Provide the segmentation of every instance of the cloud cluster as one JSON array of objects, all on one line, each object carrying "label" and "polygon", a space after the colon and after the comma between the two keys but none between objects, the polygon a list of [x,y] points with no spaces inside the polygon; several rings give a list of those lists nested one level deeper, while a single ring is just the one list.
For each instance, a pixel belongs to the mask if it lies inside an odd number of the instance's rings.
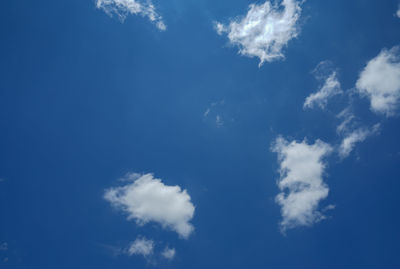
[{"label": "cloud cluster", "polygon": [[342,94],[343,92],[341,88],[341,85],[337,78],[337,74],[336,72],[332,72],[326,79],[322,87],[315,93],[314,93],[307,97],[303,106],[304,109],[309,108],[313,108],[318,105],[321,109],[325,109],[330,98],[336,95]]},{"label": "cloud cluster", "polygon": [[215,26],[218,34],[226,33],[230,41],[230,43],[239,47],[239,53],[249,57],[258,57],[260,60],[260,66],[265,62],[271,62],[285,57],[282,51],[291,39],[298,37],[299,29],[297,24],[301,11],[300,3],[295,0],[283,0],[280,6],[267,0],[263,5],[251,4],[247,14],[244,18],[234,19],[227,25],[217,22]]},{"label": "cloud cluster", "polygon": [[194,229],[190,222],[194,215],[195,208],[191,202],[191,198],[188,194],[186,190],[181,190],[180,186],[167,186],[159,179],[154,178],[152,174],[139,175],[137,174],[128,174],[124,180],[127,182],[127,185],[108,189],[105,193],[104,198],[108,201],[115,207],[125,212],[128,216],[128,220],[135,220],[138,225],[143,225],[149,222],[155,222],[160,224],[165,228],[175,231],[183,238],[188,238]]},{"label": "cloud cluster", "polygon": [[366,96],[370,99],[371,110],[376,113],[388,116],[393,116],[398,108],[400,99],[400,47],[395,47],[390,50],[383,49],[378,56],[370,60],[362,72],[356,84],[356,88],[361,95]]},{"label": "cloud cluster", "polygon": [[96,3],[97,8],[102,9],[108,14],[112,17],[112,14],[116,14],[122,22],[124,21],[129,14],[140,15],[147,18],[157,26],[157,28],[163,31],[166,30],[166,26],[161,15],[156,12],[154,4],[150,1],[134,0],[97,0]]},{"label": "cloud cluster", "polygon": [[299,226],[310,226],[324,218],[322,214],[319,210],[319,203],[328,196],[329,189],[322,179],[326,166],[322,159],[332,152],[332,147],[318,139],[312,146],[305,141],[299,143],[295,141],[289,142],[281,137],[278,137],[272,147],[272,151],[277,153],[280,164],[280,177],[278,184],[281,193],[277,195],[276,201],[281,207],[281,212],[282,216],[281,227],[284,232],[287,229]]}]

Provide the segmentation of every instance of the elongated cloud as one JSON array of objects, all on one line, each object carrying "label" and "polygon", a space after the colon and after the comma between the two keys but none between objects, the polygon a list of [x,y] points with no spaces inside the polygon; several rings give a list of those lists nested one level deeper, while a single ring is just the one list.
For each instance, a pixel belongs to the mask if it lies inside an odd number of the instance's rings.
[{"label": "elongated cloud", "polygon": [[352,112],[351,113],[350,107],[348,107],[338,114],[337,117],[338,118],[342,120],[341,125],[340,123],[336,129],[338,135],[344,134],[348,132],[352,127],[352,124],[356,117],[355,116]]},{"label": "elongated cloud", "polygon": [[143,237],[144,238],[138,238],[133,242],[130,245],[126,252],[127,252],[127,254],[131,256],[136,255],[141,255],[145,257],[147,257],[153,254],[154,248],[154,242]]},{"label": "elongated cloud", "polygon": [[328,197],[329,190],[328,186],[324,183],[323,178],[324,171],[326,166],[322,159],[332,152],[332,147],[318,139],[312,146],[305,141],[299,143],[295,141],[289,142],[281,137],[279,137],[272,147],[272,151],[278,153],[278,159],[280,163],[280,178],[278,183],[281,193],[277,195],[276,201],[281,207],[282,220],[280,224],[283,231],[299,226],[310,226],[324,218],[322,214],[319,210],[320,201]]},{"label": "elongated cloud", "polygon": [[371,110],[379,114],[383,114],[388,117],[394,115],[399,106],[400,96],[400,47],[395,47],[390,50],[383,49],[378,56],[370,60],[362,72],[356,84],[357,89],[360,94],[369,98],[370,102]]},{"label": "elongated cloud", "polygon": [[124,212],[128,215],[128,220],[135,220],[138,225],[143,225],[149,222],[155,222],[160,224],[165,228],[175,231],[183,238],[188,238],[194,229],[190,222],[194,215],[195,208],[191,202],[191,199],[186,190],[181,190],[180,186],[168,186],[162,183],[161,179],[154,178],[152,174],[139,175],[137,174],[128,174],[124,180],[129,183],[125,186],[107,189],[104,198],[117,208]]},{"label": "elongated cloud", "polygon": [[105,12],[111,16],[115,13],[121,21],[124,21],[129,14],[140,15],[147,18],[156,25],[158,29],[162,30],[166,30],[166,26],[163,21],[162,16],[157,13],[154,6],[151,1],[137,0],[97,0],[96,4],[97,8],[103,9]]},{"label": "elongated cloud", "polygon": [[260,66],[265,62],[270,62],[284,58],[283,49],[287,45],[290,40],[297,37],[299,32],[297,23],[300,16],[301,10],[300,3],[295,0],[283,0],[281,4],[273,4],[267,0],[263,5],[251,4],[247,14],[244,18],[234,19],[227,25],[217,22],[215,26],[218,34],[226,33],[230,41],[230,43],[239,47],[239,53],[245,56],[252,57],[258,57],[260,60]]},{"label": "elongated cloud", "polygon": [[318,105],[321,109],[325,109],[330,98],[336,95],[342,94],[342,91],[340,83],[337,78],[337,74],[336,72],[332,72],[330,76],[326,78],[324,84],[317,92],[312,94],[306,98],[304,105],[304,109],[309,108],[313,108]]},{"label": "elongated cloud", "polygon": [[380,127],[380,124],[375,124],[372,129],[362,128],[357,129],[353,131],[346,135],[341,144],[339,148],[339,157],[344,158],[348,157],[353,150],[356,144],[364,141],[369,137],[375,134],[379,131]]}]

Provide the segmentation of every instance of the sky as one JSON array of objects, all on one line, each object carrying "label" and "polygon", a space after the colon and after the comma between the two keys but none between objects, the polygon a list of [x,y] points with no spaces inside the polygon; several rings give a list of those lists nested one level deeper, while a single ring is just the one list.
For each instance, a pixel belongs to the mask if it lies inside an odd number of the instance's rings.
[{"label": "sky", "polygon": [[113,0],[27,1],[1,1],[0,9],[0,268],[108,268],[211,268],[344,268],[400,268],[399,251],[400,159],[400,3],[396,0],[339,0],[333,1],[301,0],[219,0]]}]

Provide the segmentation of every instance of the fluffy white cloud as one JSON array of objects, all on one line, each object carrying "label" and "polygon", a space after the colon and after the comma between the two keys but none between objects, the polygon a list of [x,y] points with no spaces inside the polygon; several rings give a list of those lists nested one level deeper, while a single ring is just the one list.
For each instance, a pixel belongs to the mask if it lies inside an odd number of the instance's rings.
[{"label": "fluffy white cloud", "polygon": [[339,155],[342,159],[348,157],[354,148],[356,144],[364,141],[370,136],[375,134],[379,131],[380,127],[380,124],[375,124],[372,129],[360,128],[353,131],[347,134],[343,140],[339,148]]},{"label": "fluffy white cloud", "polygon": [[399,6],[397,11],[396,14],[397,17],[400,18],[400,6]]},{"label": "fluffy white cloud", "polygon": [[299,143],[295,141],[289,142],[279,136],[272,147],[272,151],[278,153],[278,159],[280,163],[280,172],[281,176],[278,182],[281,193],[277,195],[276,201],[281,207],[281,212],[282,216],[281,227],[283,231],[289,228],[293,228],[299,226],[309,226],[325,218],[319,210],[319,203],[328,196],[329,190],[328,186],[323,181],[323,174],[326,166],[322,159],[332,152],[332,147],[318,139],[312,146],[305,141]]},{"label": "fluffy white cloud", "polygon": [[164,258],[170,260],[174,259],[176,252],[177,251],[173,248],[166,247],[161,254]]},{"label": "fluffy white cloud", "polygon": [[227,25],[217,22],[215,26],[217,33],[221,35],[226,32],[231,44],[239,46],[239,50],[240,54],[251,57],[258,57],[260,60],[260,66],[265,62],[270,62],[284,57],[282,50],[288,43],[292,39],[298,36],[299,30],[297,24],[301,11],[300,2],[293,0],[283,0],[280,6],[267,0],[263,5],[251,4],[247,14],[244,18],[234,19]]},{"label": "fluffy white cloud", "polygon": [[134,255],[141,255],[145,257],[147,257],[153,254],[154,248],[154,242],[145,238],[138,238],[133,242],[132,242],[126,252],[127,252],[127,254],[131,256]]},{"label": "fluffy white cloud", "polygon": [[304,105],[304,109],[309,108],[314,108],[316,105],[323,109],[327,106],[328,100],[330,98],[336,95],[342,94],[341,84],[340,83],[337,78],[337,74],[336,72],[332,72],[326,79],[323,86],[320,88],[318,92],[312,94],[306,98]]},{"label": "fluffy white cloud", "polygon": [[191,202],[191,198],[188,194],[186,190],[181,190],[180,186],[167,186],[159,179],[154,178],[152,174],[139,175],[137,174],[128,174],[124,180],[128,182],[126,186],[107,189],[104,198],[112,204],[112,205],[128,214],[128,220],[136,220],[138,225],[143,225],[149,222],[156,222],[160,224],[165,228],[175,231],[183,238],[188,238],[194,229],[190,222],[194,215],[195,208]]},{"label": "fluffy white cloud", "polygon": [[138,14],[148,18],[151,21],[156,24],[157,28],[161,30],[166,30],[166,26],[163,21],[162,16],[157,13],[154,6],[151,1],[147,0],[148,1],[140,0],[97,0],[96,4],[97,8],[102,8],[105,12],[111,16],[113,13],[117,15],[121,21],[124,21],[128,14],[134,14],[134,15]]},{"label": "fluffy white cloud", "polygon": [[371,110],[377,113],[385,114],[387,116],[393,116],[398,108],[400,99],[400,62],[399,47],[395,47],[390,50],[383,49],[378,56],[369,61],[365,68],[361,73],[356,85],[356,87],[361,95],[367,96],[370,100]]}]

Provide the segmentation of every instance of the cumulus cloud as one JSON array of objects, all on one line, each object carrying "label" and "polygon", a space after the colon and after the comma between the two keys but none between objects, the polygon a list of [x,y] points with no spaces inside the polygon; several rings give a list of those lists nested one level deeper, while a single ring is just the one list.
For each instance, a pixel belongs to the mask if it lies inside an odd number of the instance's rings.
[{"label": "cumulus cloud", "polygon": [[106,190],[104,198],[108,201],[115,207],[125,212],[128,216],[128,220],[135,220],[138,225],[143,225],[149,222],[156,222],[162,225],[162,227],[175,231],[183,238],[188,238],[194,229],[190,222],[194,215],[195,208],[191,202],[191,198],[186,190],[182,190],[179,186],[167,186],[159,179],[154,178],[152,174],[146,174],[142,175],[134,174],[128,174],[123,180],[128,183],[125,186],[112,188]]},{"label": "cumulus cloud", "polygon": [[281,193],[277,195],[276,201],[281,207],[282,220],[280,224],[282,231],[299,226],[310,226],[324,218],[323,214],[319,210],[320,201],[328,197],[329,189],[323,180],[323,176],[326,165],[322,159],[332,152],[332,147],[318,139],[314,144],[310,145],[306,141],[300,142],[293,141],[289,142],[280,136],[272,146],[272,151],[277,153],[280,164],[280,178],[278,183]]},{"label": "cumulus cloud", "polygon": [[138,238],[133,242],[130,245],[126,252],[127,252],[127,254],[131,256],[136,255],[141,255],[145,257],[151,256],[153,254],[154,248],[154,242],[143,237],[144,238]]},{"label": "cumulus cloud", "polygon": [[115,13],[121,21],[124,21],[129,14],[140,15],[147,18],[156,25],[158,29],[162,30],[166,30],[166,26],[161,15],[156,12],[154,4],[150,1],[138,0],[97,0],[96,3],[97,8],[102,9],[111,16]]},{"label": "cumulus cloud", "polygon": [[336,72],[332,72],[326,79],[323,85],[317,92],[312,94],[306,98],[304,105],[304,109],[309,108],[313,108],[318,105],[321,109],[325,109],[330,98],[336,95],[342,94],[341,84],[340,83],[337,78],[337,74]]},{"label": "cumulus cloud", "polygon": [[170,260],[174,259],[174,258],[176,254],[176,250],[173,248],[166,247],[161,254],[165,259]]},{"label": "cumulus cloud", "polygon": [[380,124],[375,124],[372,129],[360,128],[353,131],[346,135],[341,144],[339,147],[339,157],[344,158],[348,157],[354,148],[356,144],[365,141],[368,137],[373,135],[377,133],[378,132],[380,128]]},{"label": "cumulus cloud", "polygon": [[379,114],[383,114],[388,117],[394,115],[399,105],[400,95],[400,47],[395,47],[390,50],[383,49],[378,56],[370,60],[362,72],[356,84],[356,88],[361,95],[366,96],[370,99],[371,110]]},{"label": "cumulus cloud", "polygon": [[239,47],[239,53],[249,57],[258,57],[260,60],[260,66],[265,62],[270,62],[284,58],[282,50],[285,48],[290,40],[297,37],[299,32],[298,21],[301,11],[300,2],[293,0],[283,0],[280,5],[271,2],[267,0],[263,5],[251,4],[246,16],[242,18],[232,20],[229,24],[225,25],[219,22],[215,23],[216,32],[220,35],[226,33],[230,41],[230,43]]}]

